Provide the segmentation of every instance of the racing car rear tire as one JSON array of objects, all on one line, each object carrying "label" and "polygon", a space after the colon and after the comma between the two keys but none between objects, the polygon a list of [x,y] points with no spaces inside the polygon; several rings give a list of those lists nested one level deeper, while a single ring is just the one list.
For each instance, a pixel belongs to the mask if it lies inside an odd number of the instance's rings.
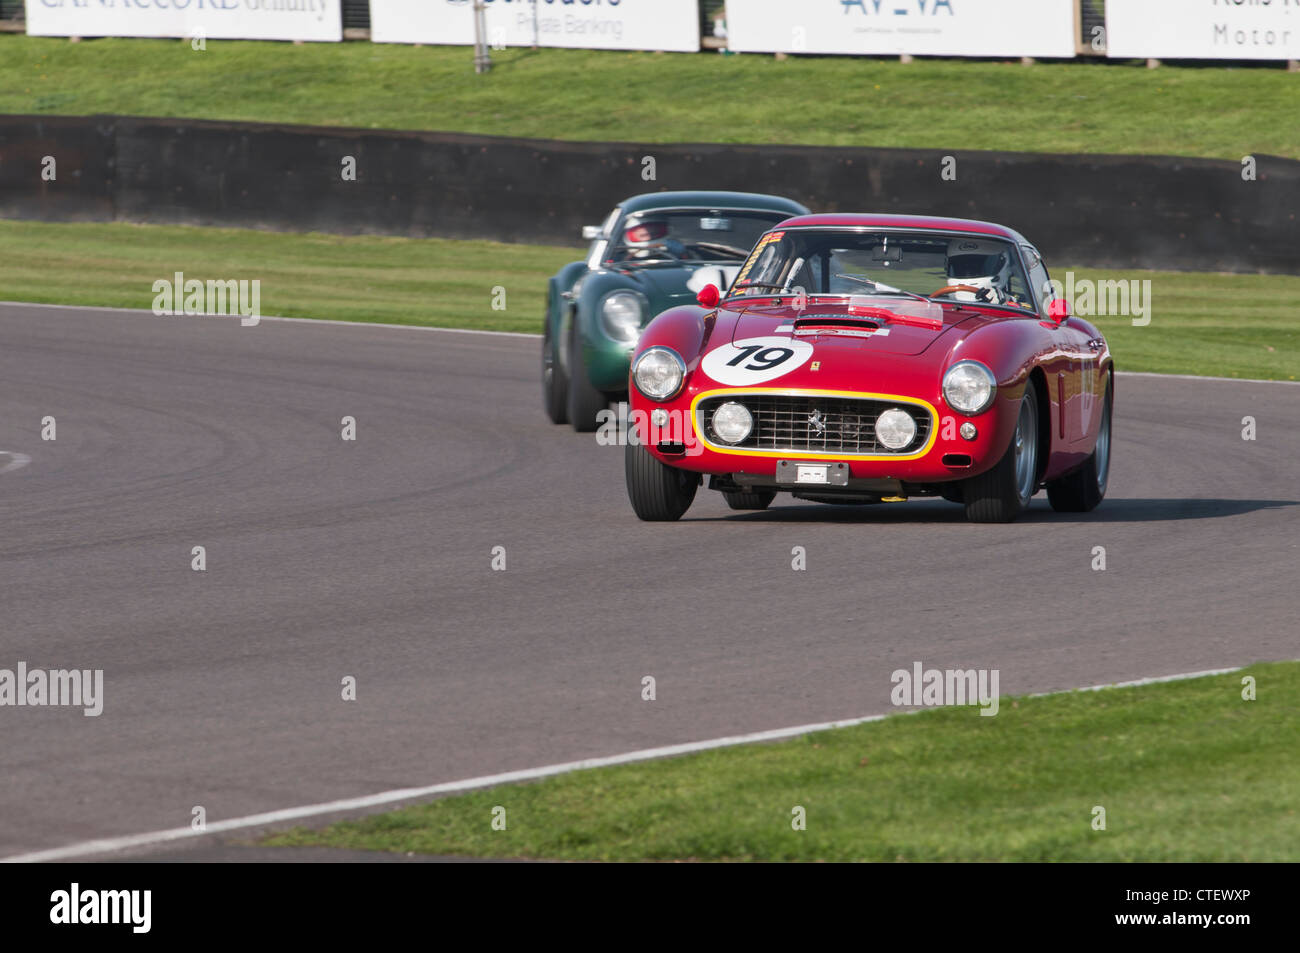
[{"label": "racing car rear tire", "polygon": [[567,380],[559,358],[559,353],[553,338],[549,316],[545,323],[542,346],[542,387],[544,408],[548,416],[554,424],[564,424],[568,422]]},{"label": "racing car rear tire", "polygon": [[1038,405],[1035,391],[1031,383],[1026,387],[1017,416],[1017,425],[1004,455],[990,470],[964,481],[962,488],[967,520],[979,523],[1012,522],[1026,509],[1037,488],[1039,440],[1038,431]]},{"label": "racing car rear tire", "polygon": [[567,405],[569,419],[575,431],[584,433],[597,431],[598,427],[597,415],[608,408],[609,402],[606,395],[591,385],[582,357],[582,353],[576,326],[570,336],[569,347],[569,367]]},{"label": "racing car rear tire", "polygon": [[1112,444],[1111,433],[1113,382],[1108,380],[1102,419],[1094,452],[1080,468],[1060,479],[1047,484],[1048,497],[1053,510],[1059,512],[1088,512],[1096,508],[1104,498],[1108,482]]},{"label": "racing car rear tire", "polygon": [[628,442],[625,452],[625,473],[628,495],[635,513],[642,521],[675,521],[681,518],[690,507],[700,483],[698,474],[665,465],[657,459],[642,445]]},{"label": "racing car rear tire", "polygon": [[765,510],[774,500],[776,495],[775,491],[731,492],[723,491],[723,495],[729,508],[736,510]]}]

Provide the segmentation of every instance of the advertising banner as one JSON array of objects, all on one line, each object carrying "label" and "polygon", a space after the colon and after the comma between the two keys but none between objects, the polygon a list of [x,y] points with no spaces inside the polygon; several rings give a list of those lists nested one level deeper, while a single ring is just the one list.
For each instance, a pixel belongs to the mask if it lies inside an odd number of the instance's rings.
[{"label": "advertising banner", "polygon": [[342,22],[340,0],[26,0],[27,34],[37,36],[64,36],[97,37],[103,36],[334,41],[342,41]]},{"label": "advertising banner", "polygon": [[[486,42],[497,48],[527,46],[696,52],[700,48],[698,0],[485,0]],[[374,42],[471,45],[475,42],[473,0],[371,0],[371,35]]]},{"label": "advertising banner", "polygon": [[1053,57],[1075,57],[1074,0],[727,0],[726,15],[729,48],[741,52],[775,52],[824,54]]},{"label": "advertising banner", "polygon": [[1114,58],[1259,59],[1300,59],[1300,0],[1108,0],[1106,7],[1107,55]]}]

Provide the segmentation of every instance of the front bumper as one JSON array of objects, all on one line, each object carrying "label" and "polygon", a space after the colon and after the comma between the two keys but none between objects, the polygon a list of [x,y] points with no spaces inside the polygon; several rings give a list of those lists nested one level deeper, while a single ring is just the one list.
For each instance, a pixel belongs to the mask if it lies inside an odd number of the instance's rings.
[{"label": "front bumper", "polygon": [[[992,468],[1005,453],[1014,430],[1022,391],[1000,391],[991,408],[972,418],[949,409],[940,394],[914,395],[765,387],[720,389],[713,385],[707,389],[690,388],[668,403],[655,403],[631,389],[631,421],[638,427],[638,440],[666,465],[727,479],[744,488],[808,489],[792,480],[791,462],[827,463],[848,471],[846,484],[831,488],[837,492],[886,493],[903,491],[907,485],[940,484],[963,480]],[[806,440],[761,448],[726,446],[708,436],[698,410],[712,398],[726,396],[743,404],[748,395],[884,402],[931,416],[924,442],[903,452],[845,452],[841,444],[826,450],[808,448]],[[961,436],[960,427],[970,421],[978,432],[972,440]]]}]

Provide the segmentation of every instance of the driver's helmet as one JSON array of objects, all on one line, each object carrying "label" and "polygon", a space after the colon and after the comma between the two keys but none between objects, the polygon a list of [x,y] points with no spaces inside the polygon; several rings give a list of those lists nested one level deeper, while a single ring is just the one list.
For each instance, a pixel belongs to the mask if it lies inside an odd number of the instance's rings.
[{"label": "driver's helmet", "polygon": [[947,260],[947,276],[949,286],[965,285],[979,290],[975,292],[965,290],[953,292],[950,296],[959,301],[1002,303],[1009,297],[1009,283],[1012,272],[1011,262],[1005,252],[988,253],[965,253],[950,255]]},{"label": "driver's helmet", "polygon": [[648,246],[662,241],[668,233],[668,224],[666,220],[653,218],[644,218],[630,223],[624,230],[624,243],[629,249],[636,250],[644,249]]}]

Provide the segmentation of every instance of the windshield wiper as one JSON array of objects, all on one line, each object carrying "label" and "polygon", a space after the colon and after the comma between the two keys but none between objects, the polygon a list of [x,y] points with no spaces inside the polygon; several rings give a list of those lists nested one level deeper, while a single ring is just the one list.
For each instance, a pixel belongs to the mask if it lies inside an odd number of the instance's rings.
[{"label": "windshield wiper", "polygon": [[918,300],[927,301],[931,300],[926,296],[885,285],[868,278],[861,276],[846,274],[835,274],[834,277],[856,281],[870,286],[875,293],[883,295],[895,294],[908,296]]}]

